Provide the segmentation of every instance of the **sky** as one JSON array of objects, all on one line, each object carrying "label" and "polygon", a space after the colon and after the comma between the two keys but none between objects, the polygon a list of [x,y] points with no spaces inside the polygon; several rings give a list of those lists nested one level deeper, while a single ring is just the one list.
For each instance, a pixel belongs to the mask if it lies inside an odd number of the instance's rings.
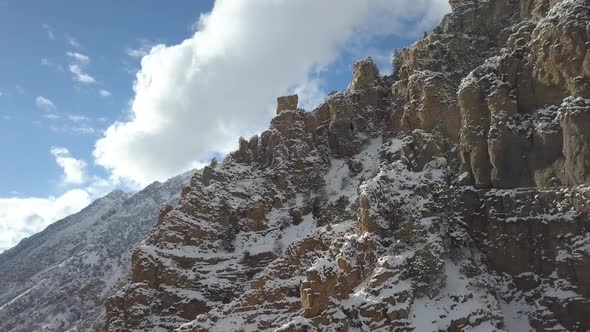
[{"label": "sky", "polygon": [[410,45],[425,31],[430,31],[450,9],[446,0],[296,0],[284,0],[114,1],[64,1],[0,0],[0,119],[0,251],[14,246],[23,238],[40,231],[53,222],[78,211],[95,199],[114,189],[137,190],[156,180],[162,181],[180,173],[207,164],[212,156],[222,156],[236,148],[239,136],[249,137],[265,129],[273,115],[277,96],[293,93],[300,94],[300,106],[311,111],[331,90],[344,90],[350,81],[353,62],[371,55],[384,75],[391,72],[391,55],[394,49]]}]

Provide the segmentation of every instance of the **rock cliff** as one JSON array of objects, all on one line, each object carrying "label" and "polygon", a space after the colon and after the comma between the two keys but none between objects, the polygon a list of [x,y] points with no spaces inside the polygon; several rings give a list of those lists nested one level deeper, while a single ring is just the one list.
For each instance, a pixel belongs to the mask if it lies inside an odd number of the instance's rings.
[{"label": "rock cliff", "polygon": [[452,0],[452,11],[431,34],[395,54],[393,76],[381,76],[371,59],[356,62],[348,89],[331,95],[310,113],[297,108],[298,96],[278,97],[277,114],[266,131],[249,139],[239,139],[239,149],[226,157],[222,163],[212,162],[183,189],[178,206],[163,209],[158,222],[145,241],[132,254],[132,281],[106,302],[106,331],[258,331],[262,330],[293,331],[588,331],[590,327],[590,66],[590,3],[586,0]]}]

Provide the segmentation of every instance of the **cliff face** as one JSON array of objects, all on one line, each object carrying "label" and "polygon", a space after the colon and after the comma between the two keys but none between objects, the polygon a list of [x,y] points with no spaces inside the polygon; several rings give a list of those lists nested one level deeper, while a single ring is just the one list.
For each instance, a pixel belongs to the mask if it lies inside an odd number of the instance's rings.
[{"label": "cliff face", "polygon": [[590,129],[588,119],[588,100],[590,96],[590,55],[588,51],[589,37],[587,27],[590,16],[586,2],[564,1],[550,9],[544,17],[537,21],[526,21],[514,27],[504,47],[497,56],[488,59],[463,80],[458,92],[462,123],[460,147],[462,167],[466,177],[471,177],[476,187],[514,188],[524,186],[551,187],[563,185],[570,186],[588,183],[589,167],[587,156],[589,152],[589,143],[587,134]]},{"label": "cliff face", "polygon": [[215,161],[183,189],[179,206],[164,209],[155,228],[132,255],[132,282],[107,301],[106,331],[154,330],[215,331],[251,330],[310,331],[382,330],[387,331],[458,331],[474,329],[494,331],[563,330],[584,331],[590,328],[590,4],[586,0],[451,0],[453,11],[433,33],[397,54],[394,76],[381,77],[370,59],[355,63],[352,81],[347,90],[330,95],[318,108],[308,113],[297,109],[297,96],[279,97],[276,116],[263,134],[239,142],[239,149],[218,165]]}]

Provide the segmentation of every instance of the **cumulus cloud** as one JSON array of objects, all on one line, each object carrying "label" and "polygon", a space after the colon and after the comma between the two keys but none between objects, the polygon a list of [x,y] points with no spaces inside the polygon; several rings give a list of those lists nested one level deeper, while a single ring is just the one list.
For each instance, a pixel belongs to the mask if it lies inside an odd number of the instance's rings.
[{"label": "cumulus cloud", "polygon": [[75,189],[68,191],[59,197],[37,198],[0,198],[0,252],[9,248],[15,245],[23,238],[29,236],[42,230],[50,224],[71,214],[77,212],[89,204],[91,200],[88,192],[80,189]]},{"label": "cumulus cloud", "polygon": [[16,197],[0,198],[0,252],[15,246],[22,239],[39,232],[54,222],[79,211],[99,197],[103,196],[118,186],[118,182],[113,178],[88,177],[84,174],[85,162],[72,157],[68,149],[61,147],[53,147],[50,151],[55,157],[57,162],[64,171],[63,184],[83,184],[60,195],[45,197],[24,197],[16,193],[12,194]]},{"label": "cumulus cloud", "polygon": [[99,90],[99,95],[103,97],[108,97],[112,95],[110,91],[104,89],[100,89],[102,90]]},{"label": "cumulus cloud", "polygon": [[119,185],[114,179],[108,178],[92,177],[88,179],[87,184],[78,188],[68,190],[64,193],[60,195],[45,197],[24,197],[16,193],[12,194],[16,197],[0,198],[0,253],[5,250],[15,246],[18,242],[24,238],[32,235],[41,231],[49,225],[72,214],[76,213],[87,206],[96,199],[105,195]]},{"label": "cumulus cloud", "polygon": [[85,161],[72,157],[68,149],[61,147],[52,147],[50,152],[55,158],[57,164],[62,168],[64,173],[63,180],[63,184],[82,184],[85,180],[85,169],[87,165]]},{"label": "cumulus cloud", "polygon": [[55,104],[49,99],[42,96],[38,96],[37,98],[36,96],[35,102],[36,106],[41,109],[47,111],[55,110],[56,108]]},{"label": "cumulus cloud", "polygon": [[[289,88],[307,85],[309,73],[334,61],[342,49],[352,44],[358,46],[376,36],[416,34],[436,24],[449,9],[447,0],[415,0],[410,4],[404,0],[373,0],[369,1],[347,0],[302,0],[298,1],[276,0],[247,1],[243,0],[217,0],[211,13],[200,17],[195,34],[178,45],[157,45],[143,58],[134,86],[135,95],[131,104],[129,121],[114,123],[96,144],[94,154],[97,163],[107,168],[116,176],[131,179],[140,184],[146,184],[156,179],[162,180],[194,166],[196,162],[205,161],[214,153],[225,153],[234,148],[239,136],[248,136],[267,126],[276,96],[289,92]],[[318,87],[311,86],[312,95],[317,94]]]}]

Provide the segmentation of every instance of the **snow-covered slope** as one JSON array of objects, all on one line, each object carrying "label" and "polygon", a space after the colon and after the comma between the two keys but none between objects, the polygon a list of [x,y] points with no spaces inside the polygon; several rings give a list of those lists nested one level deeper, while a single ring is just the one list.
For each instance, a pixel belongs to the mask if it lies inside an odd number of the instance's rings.
[{"label": "snow-covered slope", "polygon": [[100,328],[104,299],[113,293],[129,273],[131,250],[134,245],[143,239],[156,222],[162,204],[174,204],[178,198],[183,186],[187,185],[193,172],[191,172],[171,179],[164,183],[155,182],[136,194],[115,191],[97,200],[81,211],[52,224],[43,231],[23,240],[17,246],[0,254],[0,331],[36,331],[95,330]]}]

